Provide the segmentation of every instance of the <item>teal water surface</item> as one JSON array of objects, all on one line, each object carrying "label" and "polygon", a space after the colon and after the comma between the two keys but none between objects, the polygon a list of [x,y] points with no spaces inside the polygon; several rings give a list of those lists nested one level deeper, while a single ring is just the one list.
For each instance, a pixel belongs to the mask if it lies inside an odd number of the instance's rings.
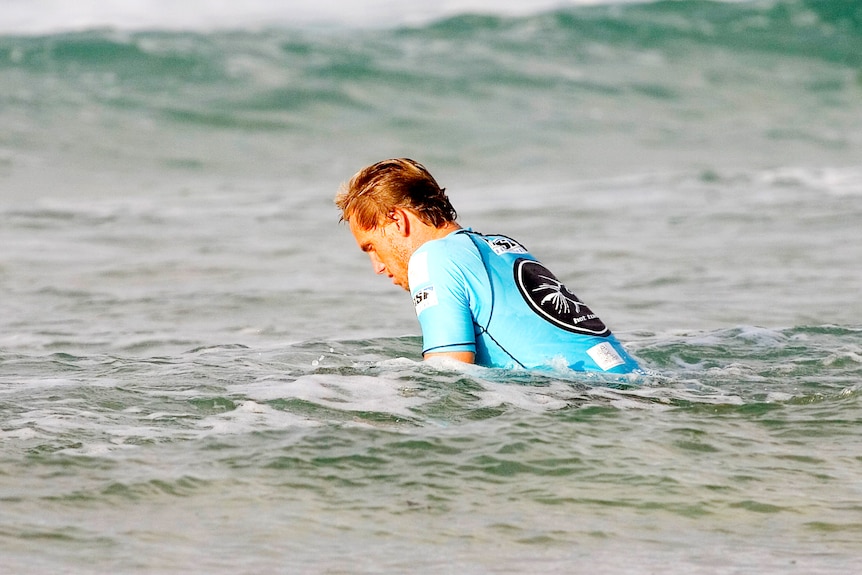
[{"label": "teal water surface", "polygon": [[[518,16],[466,10],[432,22],[391,26],[270,26],[213,30],[105,29],[0,36],[0,452],[0,571],[14,573],[788,573],[854,573],[862,566],[862,465],[860,391],[862,380],[862,256],[858,228],[862,210],[862,16],[855,2],[784,0],[772,2],[664,2],[576,6]],[[517,238],[594,308],[650,373],[630,380],[610,380],[566,371],[514,372],[420,362],[421,338],[409,297],[372,272],[331,203],[339,184],[368,162],[407,155],[424,162],[447,189],[464,225]]]}]

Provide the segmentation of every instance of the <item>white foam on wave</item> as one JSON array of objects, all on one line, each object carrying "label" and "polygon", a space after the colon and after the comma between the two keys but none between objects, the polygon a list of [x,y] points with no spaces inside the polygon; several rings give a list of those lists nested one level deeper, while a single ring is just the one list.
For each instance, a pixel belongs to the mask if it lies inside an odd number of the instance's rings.
[{"label": "white foam on wave", "polygon": [[314,427],[321,426],[320,422],[287,412],[279,410],[252,400],[247,400],[238,404],[236,409],[220,414],[208,416],[199,422],[198,426],[201,431],[200,435],[205,436],[238,435],[261,430],[268,431]]},{"label": "white foam on wave", "polygon": [[298,399],[342,411],[387,413],[395,416],[414,417],[413,409],[423,404],[426,399],[414,393],[397,376],[385,374],[379,376],[319,374],[311,374],[289,381],[266,379],[250,384],[245,384],[231,388],[230,392],[241,394],[254,401],[264,401]]},{"label": "white foam on wave", "polygon": [[830,195],[839,196],[862,196],[862,168],[856,167],[820,167],[816,168],[800,167],[786,167],[765,171],[760,174],[759,180],[768,185],[778,187],[795,187],[821,191]]},{"label": "white foam on wave", "polygon": [[41,391],[52,388],[76,387],[80,383],[72,379],[62,378],[45,377],[43,378],[32,379],[21,381],[16,381],[14,385],[0,387],[0,394],[11,394],[32,393]]},{"label": "white foam on wave", "polygon": [[99,457],[106,456],[119,451],[127,451],[137,449],[138,445],[131,445],[118,442],[112,442],[110,443],[81,443],[79,446],[66,448],[58,450],[58,453],[69,455],[74,455],[88,457]]},{"label": "white foam on wave", "polygon": [[532,387],[503,383],[484,382],[485,391],[475,393],[481,400],[480,407],[498,407],[502,405],[508,405],[521,409],[534,412],[539,412],[562,409],[569,406],[569,400],[580,395],[572,390],[570,386],[562,384],[545,387]]},{"label": "white foam on wave", "polygon": [[289,2],[273,2],[269,0],[247,0],[240,2],[225,0],[185,0],[181,3],[170,0],[80,0],[73,2],[62,0],[8,0],[4,4],[0,33],[40,33],[108,27],[120,29],[185,29],[200,30],[255,27],[279,25],[297,26],[320,25],[359,26],[386,26],[402,24],[419,24],[459,13],[476,12],[510,15],[524,15],[563,6],[622,2],[627,0],[450,0],[431,3],[419,3],[412,0],[364,0],[347,3],[340,0],[293,0]]},{"label": "white foam on wave", "polygon": [[7,431],[7,430],[0,429],[0,439],[5,440],[9,439],[28,440],[44,437],[44,433],[43,435],[31,427],[19,427]]},{"label": "white foam on wave", "polygon": [[824,365],[829,366],[848,362],[862,364],[862,347],[856,345],[848,344],[847,346],[837,349],[828,355],[823,361]]}]

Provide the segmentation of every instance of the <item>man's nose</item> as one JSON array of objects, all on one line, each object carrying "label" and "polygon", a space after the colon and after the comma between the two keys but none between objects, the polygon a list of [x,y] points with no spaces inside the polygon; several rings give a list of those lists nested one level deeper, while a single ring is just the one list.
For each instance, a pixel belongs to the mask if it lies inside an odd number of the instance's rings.
[{"label": "man's nose", "polygon": [[379,275],[385,273],[386,266],[378,259],[372,255],[371,258],[372,265],[375,273]]}]

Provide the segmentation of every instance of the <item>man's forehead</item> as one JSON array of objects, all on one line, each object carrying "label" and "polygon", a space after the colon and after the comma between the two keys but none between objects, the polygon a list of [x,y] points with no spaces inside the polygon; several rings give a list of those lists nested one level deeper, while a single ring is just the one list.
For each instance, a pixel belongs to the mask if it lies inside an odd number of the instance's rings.
[{"label": "man's forehead", "polygon": [[349,228],[352,234],[356,237],[358,237],[363,234],[368,233],[369,230],[365,229],[357,223],[356,223],[355,219],[349,219],[348,222]]},{"label": "man's forehead", "polygon": [[353,220],[349,220],[349,225],[351,232],[356,240],[361,249],[363,245],[370,241],[374,235],[374,229],[365,229]]}]

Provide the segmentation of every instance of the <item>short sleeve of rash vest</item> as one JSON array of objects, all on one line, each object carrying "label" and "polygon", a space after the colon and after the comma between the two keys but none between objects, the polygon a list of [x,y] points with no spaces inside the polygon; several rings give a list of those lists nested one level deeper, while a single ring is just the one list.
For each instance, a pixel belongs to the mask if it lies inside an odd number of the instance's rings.
[{"label": "short sleeve of rash vest", "polygon": [[408,276],[411,293],[423,336],[423,353],[463,351],[476,352],[474,325],[471,304],[477,302],[468,280],[472,275],[471,271],[477,263],[481,266],[481,257],[472,246],[472,241],[462,245],[461,238],[448,237],[426,243],[415,252],[409,261]]}]

